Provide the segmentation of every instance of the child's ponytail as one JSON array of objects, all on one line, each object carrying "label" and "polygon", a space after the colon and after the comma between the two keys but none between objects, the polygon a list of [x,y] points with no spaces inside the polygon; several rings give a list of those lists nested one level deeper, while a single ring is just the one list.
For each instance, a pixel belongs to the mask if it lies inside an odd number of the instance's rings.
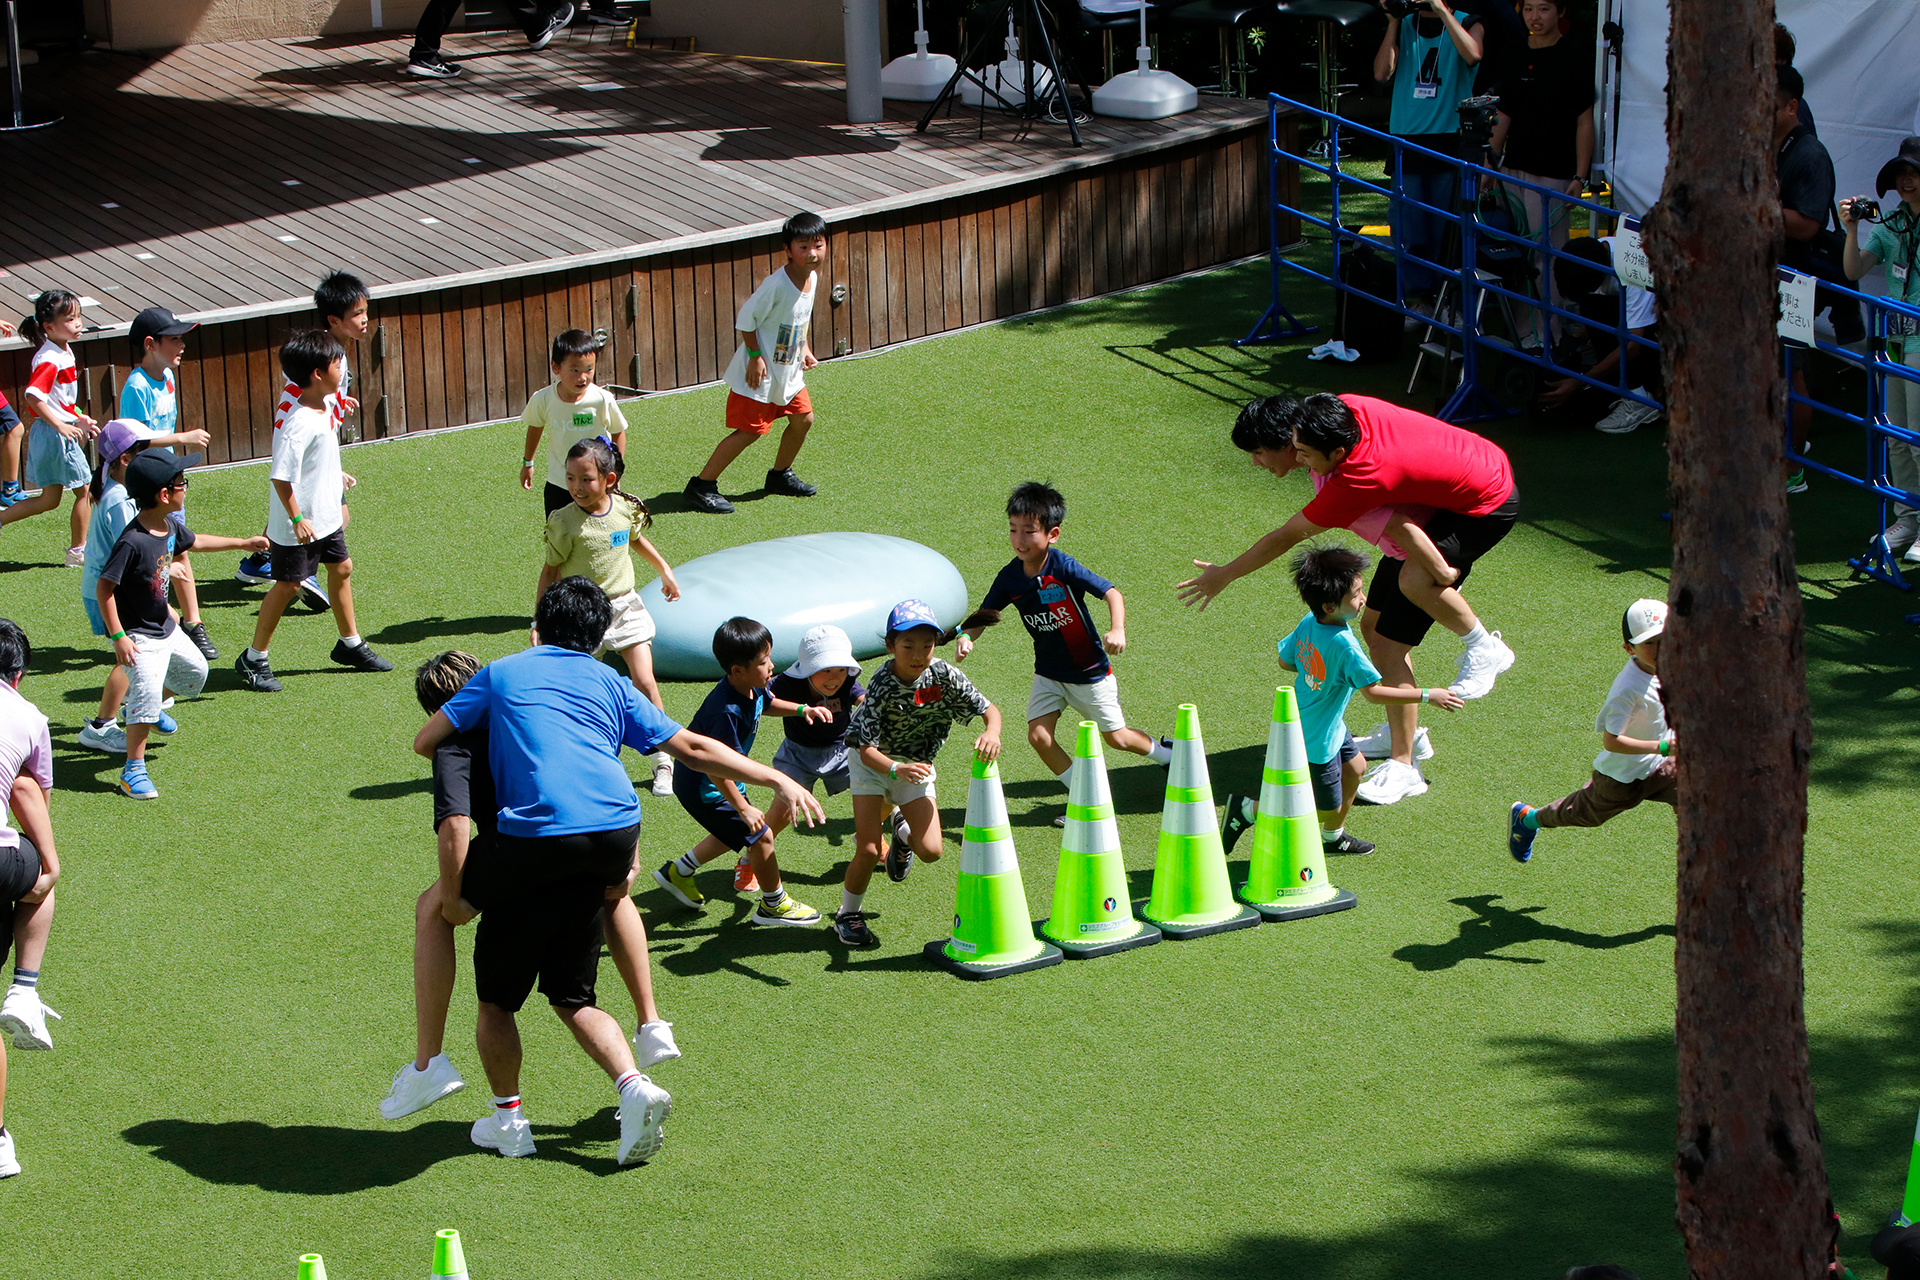
[{"label": "child's ponytail", "polygon": [[578,458],[591,457],[602,474],[613,475],[614,483],[608,487],[611,493],[626,500],[636,508],[641,518],[641,529],[651,528],[653,523],[649,509],[644,501],[618,487],[619,480],[624,476],[625,466],[623,454],[608,436],[601,435],[580,440],[571,447],[566,456],[568,461]]},{"label": "child's ponytail", "polygon": [[62,289],[48,289],[37,296],[33,301],[33,314],[22,318],[18,327],[20,334],[36,346],[45,341],[45,326],[64,315],[68,310],[79,306],[79,297],[72,292]]}]

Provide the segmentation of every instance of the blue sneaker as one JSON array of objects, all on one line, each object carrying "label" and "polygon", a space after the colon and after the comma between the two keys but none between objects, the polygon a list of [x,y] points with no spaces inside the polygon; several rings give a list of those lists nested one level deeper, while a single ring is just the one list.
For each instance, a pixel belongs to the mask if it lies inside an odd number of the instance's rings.
[{"label": "blue sneaker", "polygon": [[319,611],[330,610],[330,599],[325,588],[321,584],[316,575],[310,575],[299,584],[301,597],[309,606]]},{"label": "blue sneaker", "polygon": [[271,583],[271,571],[270,558],[265,555],[250,554],[242,558],[234,574],[235,580],[246,585],[267,585]]},{"label": "blue sneaker", "polygon": [[164,735],[170,735],[176,733],[179,727],[176,720],[163,709],[159,713],[159,720],[152,725],[152,731]]},{"label": "blue sneaker", "polygon": [[159,798],[159,792],[149,778],[144,761],[133,761],[129,760],[123,768],[119,781],[119,786],[122,792],[129,797],[138,800],[149,800]]},{"label": "blue sneaker", "polygon": [[0,508],[8,507],[24,499],[25,495],[24,491],[18,481],[0,483]]},{"label": "blue sneaker", "polygon": [[1525,816],[1532,808],[1524,802],[1516,802],[1511,806],[1508,848],[1510,854],[1515,861],[1524,864],[1531,860],[1533,844],[1538,831],[1527,826],[1524,821]]}]

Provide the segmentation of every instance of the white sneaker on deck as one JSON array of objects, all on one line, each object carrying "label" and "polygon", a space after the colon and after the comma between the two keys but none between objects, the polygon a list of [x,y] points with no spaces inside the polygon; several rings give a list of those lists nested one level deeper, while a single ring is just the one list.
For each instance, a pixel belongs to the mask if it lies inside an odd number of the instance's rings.
[{"label": "white sneaker on deck", "polygon": [[0,1178],[6,1178],[20,1174],[23,1170],[16,1153],[14,1138],[11,1133],[0,1133]]},{"label": "white sneaker on deck", "polygon": [[471,1141],[477,1146],[493,1150],[504,1157],[515,1158],[535,1155],[536,1150],[530,1124],[525,1117],[521,1108],[516,1108],[503,1119],[498,1112],[492,1112],[476,1121],[470,1132]]},{"label": "white sneaker on deck", "polygon": [[465,1088],[464,1079],[443,1052],[431,1058],[425,1071],[415,1069],[411,1062],[404,1064],[394,1076],[389,1095],[380,1103],[380,1113],[385,1120],[398,1120],[423,1109],[444,1098],[459,1092]]},{"label": "white sneaker on deck", "polygon": [[657,1020],[641,1025],[632,1038],[638,1068],[644,1070],[664,1062],[682,1058],[682,1052],[675,1041],[671,1030],[673,1023]]},{"label": "white sneaker on deck", "polygon": [[1484,642],[1468,647],[1459,658],[1456,679],[1448,688],[1463,700],[1474,700],[1485,696],[1492,691],[1497,676],[1511,668],[1515,661],[1514,651],[1503,642],[1500,631],[1489,631]]},{"label": "white sneaker on deck", "polygon": [[0,1032],[11,1033],[14,1048],[25,1050],[51,1050],[53,1045],[46,1020],[47,1015],[61,1021],[61,1015],[44,1004],[39,998],[37,989],[12,985],[0,1003]]},{"label": "white sneaker on deck", "polygon": [[653,756],[651,793],[657,797],[670,797],[673,793],[672,786],[674,762],[671,757],[662,752]]},{"label": "white sneaker on deck", "polygon": [[1428,790],[1428,785],[1420,771],[1413,766],[1387,758],[1371,769],[1356,789],[1356,799],[1372,805],[1390,805],[1408,797],[1423,794]]},{"label": "white sneaker on deck", "polygon": [[671,1112],[671,1096],[644,1075],[635,1075],[620,1091],[621,1100],[620,1115],[621,1136],[617,1152],[617,1163],[623,1165],[644,1161],[658,1153],[664,1144],[663,1124]]},{"label": "white sneaker on deck", "polygon": [[[1361,754],[1371,760],[1385,758],[1391,754],[1391,735],[1389,726],[1383,722],[1376,726],[1363,737],[1356,738],[1355,745]],[[1417,761],[1429,760],[1434,754],[1428,729],[1420,726],[1415,732],[1412,757]]]}]

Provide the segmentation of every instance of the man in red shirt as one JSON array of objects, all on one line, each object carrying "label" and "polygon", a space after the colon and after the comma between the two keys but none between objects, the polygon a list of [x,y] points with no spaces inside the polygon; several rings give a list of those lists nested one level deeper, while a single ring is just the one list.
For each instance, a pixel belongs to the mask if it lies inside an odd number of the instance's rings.
[{"label": "man in red shirt", "polygon": [[[1418,524],[1395,512],[1386,522],[1386,536],[1406,550],[1406,560],[1383,554],[1369,587],[1361,628],[1375,666],[1387,684],[1414,684],[1410,656],[1436,620],[1467,642],[1450,690],[1468,701],[1485,695],[1515,658],[1498,633],[1486,630],[1459,592],[1476,561],[1507,535],[1517,519],[1518,495],[1508,457],[1485,437],[1372,397],[1321,394],[1303,398],[1277,394],[1251,403],[1237,419],[1231,438],[1254,462],[1280,477],[1303,464],[1319,478],[1319,492],[1300,512],[1225,566],[1195,560],[1201,574],[1178,585],[1182,600],[1203,607],[1230,583],[1279,558],[1301,542],[1331,528],[1348,528],[1381,508],[1430,508]],[[1360,788],[1360,798],[1383,804],[1424,792],[1426,783],[1413,761],[1416,704],[1389,706],[1391,754]]]}]

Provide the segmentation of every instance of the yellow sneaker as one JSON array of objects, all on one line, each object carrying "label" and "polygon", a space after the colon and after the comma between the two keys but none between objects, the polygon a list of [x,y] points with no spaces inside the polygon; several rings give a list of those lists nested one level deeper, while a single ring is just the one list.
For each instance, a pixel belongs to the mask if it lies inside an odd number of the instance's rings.
[{"label": "yellow sneaker", "polygon": [[773,926],[806,927],[818,924],[821,918],[819,911],[801,903],[791,895],[787,893],[777,905],[770,905],[763,899],[751,918],[754,924]]},{"label": "yellow sneaker", "polygon": [[681,873],[674,862],[670,861],[653,873],[653,877],[659,885],[686,907],[697,910],[703,906],[705,900],[693,877]]}]

